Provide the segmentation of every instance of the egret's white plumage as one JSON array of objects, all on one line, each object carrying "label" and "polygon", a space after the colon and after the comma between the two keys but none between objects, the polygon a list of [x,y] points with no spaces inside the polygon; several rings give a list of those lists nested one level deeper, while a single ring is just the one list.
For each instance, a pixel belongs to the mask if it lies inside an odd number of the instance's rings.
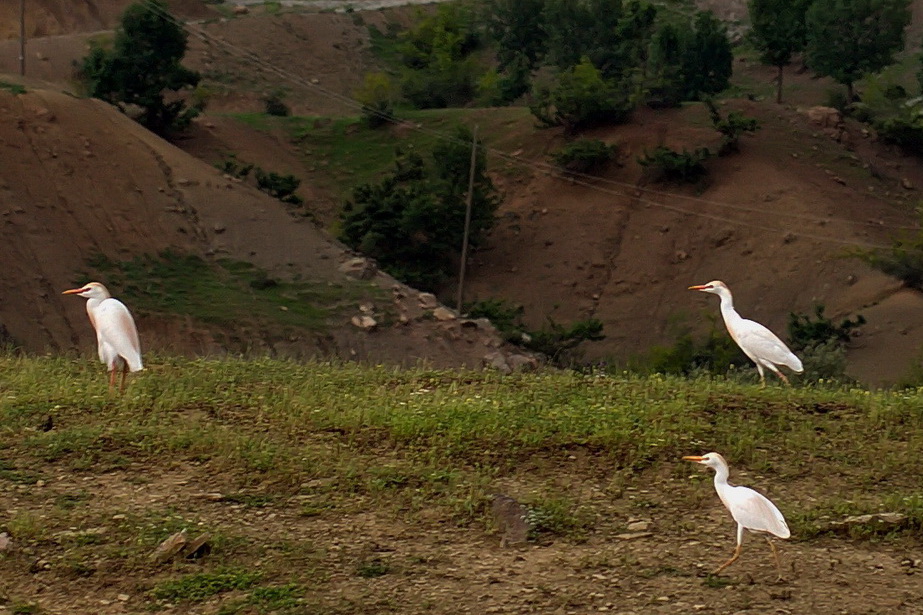
[{"label": "egret's white plumage", "polygon": [[[719,498],[737,523],[737,545],[733,556],[715,571],[715,575],[738,559],[741,551],[744,531],[768,534],[785,539],[790,538],[790,531],[782,514],[768,498],[748,487],[735,486],[728,483],[729,469],[727,462],[720,454],[712,452],[702,456],[684,456],[684,460],[695,462],[715,470],[714,485]],[[781,577],[781,572],[778,557],[774,544],[768,539]]]},{"label": "egret's white plumage", "polygon": [[140,348],[140,343],[134,320],[126,306],[117,299],[112,298],[105,286],[97,282],[91,282],[82,287],[65,291],[63,294],[75,294],[87,299],[86,308],[89,319],[97,334],[98,352],[101,362],[107,365],[110,375],[110,389],[114,387],[117,371],[122,370],[122,379],[121,386],[124,391],[126,375],[128,371],[135,372],[143,369]]},{"label": "egret's white plumage", "polygon": [[754,321],[742,318],[734,308],[732,295],[725,283],[716,280],[703,285],[690,286],[689,289],[715,294],[720,297],[720,308],[723,319],[730,335],[746,355],[756,364],[760,377],[761,383],[765,383],[764,367],[772,371],[788,384],[788,379],[776,366],[783,365],[798,373],[803,371],[802,362],[779,338],[763,325]]}]

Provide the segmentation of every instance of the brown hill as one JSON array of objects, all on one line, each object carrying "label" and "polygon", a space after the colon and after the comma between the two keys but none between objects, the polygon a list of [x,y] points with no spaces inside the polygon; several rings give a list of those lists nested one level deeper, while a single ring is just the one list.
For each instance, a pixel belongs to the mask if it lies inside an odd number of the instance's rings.
[{"label": "brown hill", "polygon": [[[59,295],[62,290],[85,280],[90,258],[102,256],[112,262],[169,251],[200,256],[208,262],[221,257],[253,263],[274,278],[342,289],[316,304],[329,310],[330,319],[322,328],[311,330],[243,317],[232,326],[210,326],[196,319],[149,310],[141,315],[139,325],[146,348],[205,353],[253,351],[295,356],[333,356],[402,363],[427,361],[435,365],[480,365],[483,360],[495,361],[506,352],[489,325],[461,321],[444,312],[433,318],[433,308],[419,294],[379,272],[366,283],[340,270],[356,257],[305,220],[293,218],[280,202],[221,173],[148,132],[106,104],[37,88],[23,95],[0,89],[0,214],[0,238],[5,246],[1,279],[6,290],[0,312],[0,325],[17,344],[34,351],[89,348],[95,340],[80,301]],[[369,334],[350,321],[365,314],[383,323]],[[144,285],[146,281],[127,278],[128,283]]]},{"label": "brown hill", "polygon": [[[701,332],[718,313],[715,300],[685,291],[687,285],[721,277],[733,288],[740,312],[782,332],[790,311],[810,312],[815,303],[823,303],[833,318],[862,312],[869,321],[849,352],[849,373],[868,382],[894,382],[919,358],[923,332],[908,316],[920,310],[921,297],[844,254],[852,247],[887,244],[895,233],[917,225],[912,206],[923,183],[920,164],[880,145],[858,125],[824,126],[812,123],[802,108],[743,101],[732,105],[761,120],[762,131],[744,141],[742,154],[715,161],[711,183],[700,193],[645,183],[635,157],[661,142],[674,147],[714,146],[716,138],[698,107],[668,112],[639,112],[634,123],[591,135],[619,144],[623,163],[589,185],[555,179],[535,170],[503,185],[507,198],[488,247],[474,256],[468,298],[504,298],[524,305],[529,323],[539,327],[549,316],[560,323],[593,316],[604,321],[607,340],[585,348],[587,358],[624,360],[659,344],[670,344],[685,327]],[[265,14],[254,8],[254,15],[202,25],[210,34],[231,42],[231,50],[254,50],[267,66],[280,66],[301,78],[296,84],[234,58],[232,53],[191,38],[190,64],[217,79],[213,109],[261,110],[260,96],[281,84],[290,89],[296,112],[352,114],[354,110],[304,84],[314,78],[328,91],[348,96],[368,62],[366,23],[386,23],[395,14],[375,11],[356,16],[326,13]],[[236,151],[242,158],[296,174],[308,166],[304,154],[288,144],[220,117],[204,119],[183,148],[213,162],[217,151]],[[33,63],[34,71],[44,78],[68,82],[72,60],[85,53],[85,35],[30,40],[30,51],[48,59]],[[146,195],[163,186],[164,170],[156,164],[143,176],[120,153],[112,168],[90,157],[78,173],[102,182],[116,171],[134,170],[132,185],[106,180],[104,192],[115,194],[137,187]],[[46,190],[51,176],[61,194],[88,195],[93,182],[73,182],[74,173],[49,155],[22,159],[9,174],[19,183],[53,161],[38,187]],[[107,113],[103,126],[123,120],[102,105],[81,101],[83,122],[45,132],[43,146],[54,152],[56,140],[75,139],[66,150],[80,157],[80,135],[97,135],[88,111]],[[216,239],[208,224],[230,225],[209,212],[213,197],[202,194],[194,209],[209,222],[178,238],[205,254]],[[786,74],[790,104],[816,104],[823,84],[793,70]],[[543,163],[548,150],[560,145],[560,136],[530,132],[521,135],[525,163]],[[30,346],[67,347],[73,342],[73,324],[52,335],[47,325],[20,337]],[[178,241],[171,217],[159,239],[143,247],[127,237],[113,256],[155,252]],[[236,256],[278,270],[285,259],[266,256],[267,244],[249,248],[250,235],[227,249]],[[737,80],[768,85],[773,71],[740,61],[735,67]],[[25,96],[55,98],[54,116],[64,117],[78,101],[46,93]],[[174,177],[190,178],[192,171],[173,169],[180,155],[172,147],[164,158]],[[297,265],[315,273],[325,266],[302,249]],[[334,201],[316,186],[306,186],[301,192],[314,203]],[[202,165],[194,181],[219,183],[210,167]],[[246,192],[248,198],[266,198],[235,184],[227,194]],[[292,223],[273,202],[274,221]],[[8,114],[19,123],[18,96]],[[125,219],[139,211],[133,206],[117,214]],[[35,188],[17,187],[20,201]],[[134,136],[150,147],[151,137]],[[38,112],[29,122],[43,122]]]}]

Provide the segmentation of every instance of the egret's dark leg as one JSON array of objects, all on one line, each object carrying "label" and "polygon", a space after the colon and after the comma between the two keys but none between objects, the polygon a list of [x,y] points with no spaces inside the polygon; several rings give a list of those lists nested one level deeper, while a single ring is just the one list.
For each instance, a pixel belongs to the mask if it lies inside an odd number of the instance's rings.
[{"label": "egret's dark leg", "polygon": [[109,392],[111,393],[114,391],[116,378],[116,367],[112,367],[109,372]]},{"label": "egret's dark leg", "polygon": [[128,366],[127,361],[123,367],[120,390],[123,394],[126,387],[126,381],[129,370],[129,366]]}]

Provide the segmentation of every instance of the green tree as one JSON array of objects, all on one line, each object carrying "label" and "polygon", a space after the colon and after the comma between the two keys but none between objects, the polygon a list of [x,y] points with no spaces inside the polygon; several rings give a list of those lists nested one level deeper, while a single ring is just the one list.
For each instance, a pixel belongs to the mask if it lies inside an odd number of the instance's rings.
[{"label": "green tree", "polygon": [[[341,237],[348,245],[376,259],[384,269],[402,281],[422,289],[433,290],[453,274],[462,242],[470,161],[471,132],[462,127],[458,129],[454,139],[441,142],[431,153],[429,165],[420,154],[397,151],[393,171],[379,183],[363,184],[354,190],[343,211]],[[477,245],[491,226],[499,200],[496,190],[486,172],[486,155],[480,147],[476,158],[470,240],[472,245]]]},{"label": "green tree", "polygon": [[493,0],[490,4],[488,16],[488,30],[497,47],[497,59],[500,73],[514,62],[522,63],[524,59],[530,68],[536,67],[544,56],[546,48],[542,14],[546,0]]},{"label": "green tree", "polygon": [[181,26],[168,14],[164,0],[152,0],[129,6],[123,15],[111,51],[95,45],[83,60],[82,71],[88,83],[90,95],[115,105],[124,112],[135,106],[140,111],[136,120],[149,129],[166,137],[174,130],[183,128],[202,110],[197,107],[187,107],[182,99],[165,102],[164,92],[174,92],[199,84],[199,74],[180,65],[187,47],[187,37]]},{"label": "green tree", "polygon": [[624,122],[629,116],[633,107],[623,89],[606,80],[588,58],[584,59],[571,69],[561,72],[553,86],[542,86],[536,89],[530,110],[540,123],[546,127],[563,126],[566,134],[573,134],[584,128],[599,124]]},{"label": "green tree", "polygon": [[684,50],[682,72],[685,83],[685,99],[690,100],[698,100],[702,97],[719,93],[728,87],[733,67],[733,56],[725,25],[709,11],[699,11],[694,22],[694,33],[687,40]]},{"label": "green tree", "polygon": [[686,88],[682,69],[686,34],[691,34],[691,29],[685,31],[675,24],[667,22],[659,26],[652,37],[647,84],[647,105],[656,108],[676,107],[684,98]]},{"label": "green tree", "polygon": [[776,102],[781,104],[784,67],[790,64],[793,54],[802,50],[805,44],[805,16],[810,0],[750,0],[748,9],[752,25],[749,35],[751,41],[760,53],[761,62],[777,67],[777,81]]},{"label": "green tree", "polygon": [[465,104],[472,99],[476,91],[476,79],[477,67],[472,53],[476,50],[480,42],[473,15],[463,6],[454,3],[440,5],[434,14],[420,19],[415,26],[404,33],[399,47],[403,66],[401,87],[404,97],[417,108],[438,108]]},{"label": "green tree", "polygon": [[807,39],[806,52],[808,65],[821,74],[831,77],[847,87],[848,103],[854,102],[854,83],[866,74],[878,71],[892,63],[894,54],[902,48],[904,43],[904,30],[911,20],[910,0],[815,0],[806,13],[806,31]]}]

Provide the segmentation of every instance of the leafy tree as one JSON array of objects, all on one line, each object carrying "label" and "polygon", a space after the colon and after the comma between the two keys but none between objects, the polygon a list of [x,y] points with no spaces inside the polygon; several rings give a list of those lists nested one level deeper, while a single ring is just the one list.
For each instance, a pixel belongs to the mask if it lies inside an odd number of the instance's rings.
[{"label": "leafy tree", "polygon": [[584,59],[571,69],[560,73],[554,87],[543,86],[536,89],[530,110],[543,126],[563,126],[566,134],[572,134],[584,128],[605,123],[617,123],[626,121],[633,107],[623,89],[606,80],[601,73],[588,58]]},{"label": "leafy tree", "polygon": [[129,6],[124,13],[111,51],[95,45],[83,61],[82,72],[88,83],[90,95],[115,105],[125,113],[131,106],[140,109],[137,121],[154,132],[166,136],[173,130],[184,128],[202,109],[195,107],[187,107],[182,99],[165,102],[164,91],[174,92],[199,84],[199,74],[183,67],[180,63],[186,51],[187,37],[181,26],[177,25],[168,14],[164,0],[151,0]]},{"label": "leafy tree", "polygon": [[728,87],[733,65],[733,56],[725,25],[709,11],[699,11],[694,22],[694,32],[685,45],[682,67],[685,85],[685,99],[690,100],[698,100],[702,97],[719,93]]},{"label": "leafy tree", "polygon": [[464,104],[472,99],[476,90],[475,82],[476,66],[472,54],[480,43],[473,16],[463,6],[453,3],[440,5],[433,15],[420,19],[415,26],[404,33],[402,42],[399,46],[403,65],[401,88],[405,98],[417,108],[438,108]]},{"label": "leafy tree", "polygon": [[497,46],[497,59],[500,72],[515,63],[525,64],[531,69],[536,67],[544,56],[546,48],[542,14],[546,0],[493,0],[490,4],[488,19],[488,29]]},{"label": "leafy tree", "polygon": [[[470,161],[471,132],[464,128],[459,128],[455,139],[443,142],[432,151],[429,165],[420,154],[397,151],[394,169],[379,183],[364,184],[354,189],[351,200],[346,203],[342,216],[341,238],[350,246],[378,260],[382,268],[403,281],[420,288],[433,290],[452,274],[462,242]],[[470,242],[476,246],[482,239],[485,231],[490,228],[499,201],[496,190],[486,172],[486,157],[483,149],[479,147],[475,165],[475,185],[473,194]]]},{"label": "leafy tree", "polygon": [[854,83],[866,74],[878,71],[892,63],[894,54],[902,48],[904,43],[904,30],[910,21],[910,0],[815,0],[807,11],[806,18],[807,45],[806,50],[808,66],[824,75],[829,76],[847,87],[848,103],[854,100]]},{"label": "leafy tree", "polygon": [[616,145],[609,145],[599,139],[577,139],[550,156],[556,165],[571,173],[590,173],[602,167],[610,161],[618,149]]},{"label": "leafy tree", "polygon": [[685,31],[675,24],[667,22],[660,25],[652,37],[647,90],[647,105],[656,108],[665,108],[674,107],[680,104],[684,98],[686,88],[682,68],[686,35],[691,34],[691,30]]},{"label": "leafy tree", "polygon": [[722,117],[713,100],[707,98],[704,103],[709,112],[710,117],[714,127],[722,136],[722,143],[717,154],[720,156],[739,151],[739,138],[746,132],[754,132],[760,127],[757,119],[747,117],[737,111],[730,111],[726,117]]},{"label": "leafy tree", "polygon": [[366,124],[371,128],[376,128],[387,123],[389,118],[393,117],[393,103],[395,96],[395,89],[388,75],[380,72],[365,73],[362,83],[353,95],[362,105],[362,114]]},{"label": "leafy tree", "polygon": [[751,41],[760,53],[760,58],[763,63],[776,67],[778,71],[777,79],[776,103],[782,103],[783,69],[791,62],[793,54],[802,50],[805,43],[805,16],[810,0],[750,0],[748,6],[752,25],[749,35]]}]

